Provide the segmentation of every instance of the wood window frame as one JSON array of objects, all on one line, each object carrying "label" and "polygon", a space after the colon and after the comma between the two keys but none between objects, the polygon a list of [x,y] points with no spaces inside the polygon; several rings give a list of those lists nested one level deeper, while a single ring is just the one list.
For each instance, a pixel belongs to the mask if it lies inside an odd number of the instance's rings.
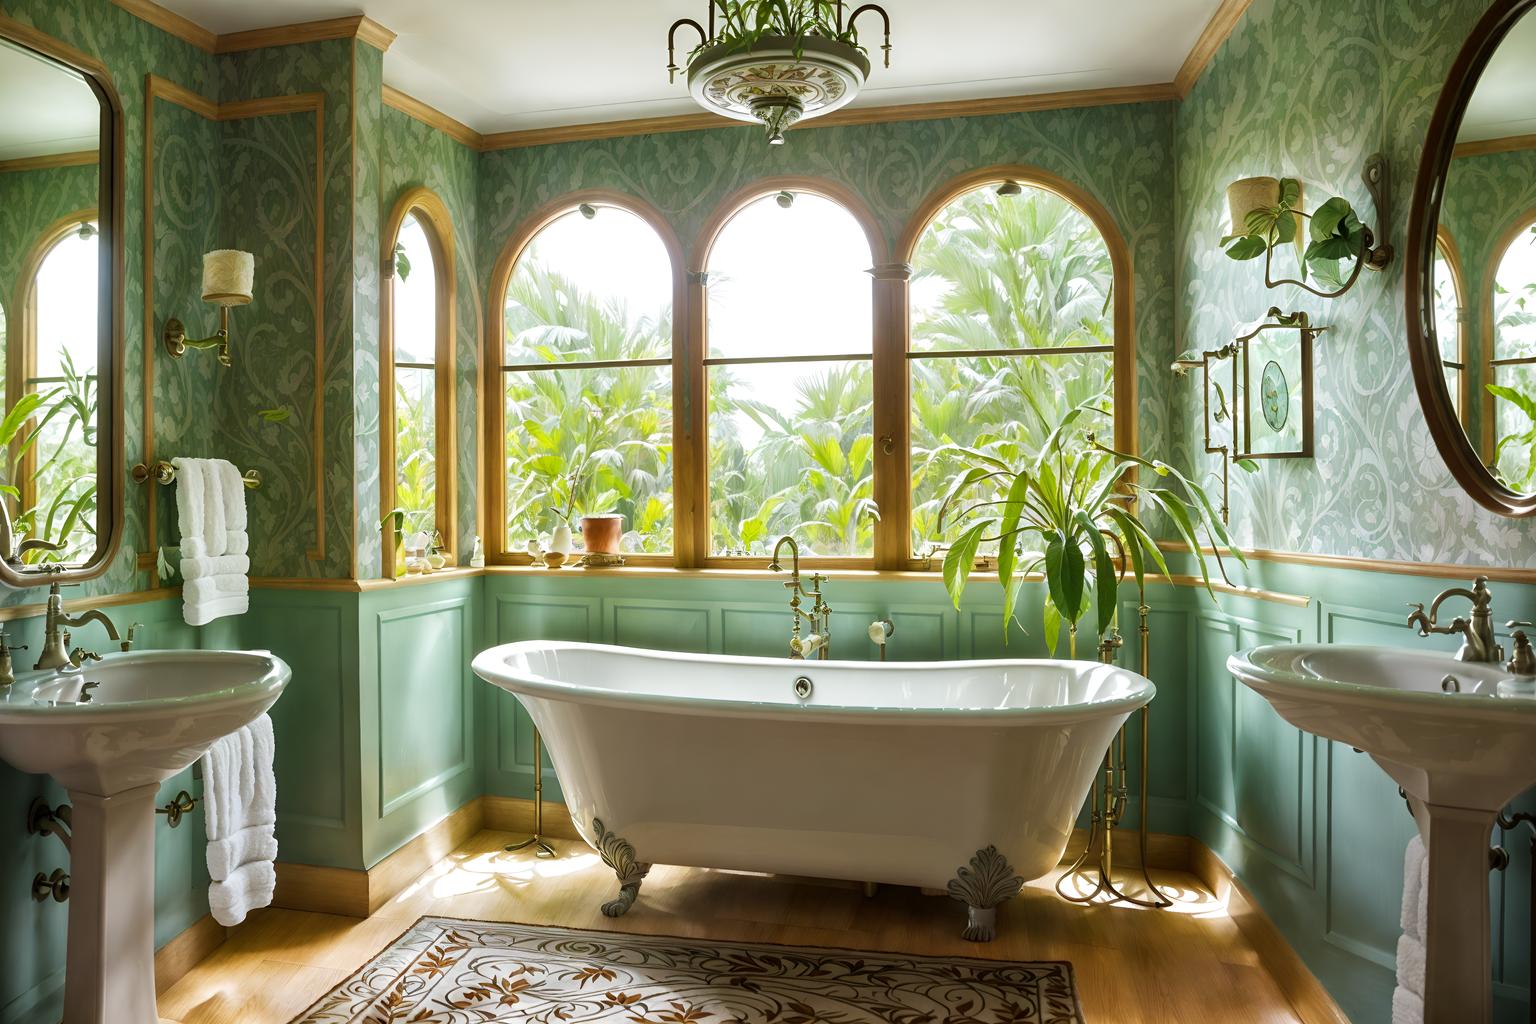
[{"label": "wood window frame", "polygon": [[[1496,383],[1498,366],[1495,292],[1498,282],[1498,272],[1509,249],[1522,235],[1536,226],[1536,208],[1523,213],[1498,237],[1487,266],[1480,301],[1484,311],[1480,340],[1482,369],[1486,372],[1482,384]],[[1478,397],[1482,423],[1479,456],[1486,463],[1492,461],[1497,442],[1497,413],[1496,398],[1483,387]],[[1523,362],[1536,362],[1535,358]]]},{"label": "wood window frame", "polygon": [[530,565],[533,559],[524,551],[509,550],[506,530],[505,406],[503,354],[506,294],[519,260],[538,235],[552,223],[585,205],[614,208],[636,216],[654,231],[666,251],[672,278],[672,337],[674,552],[670,554],[625,553],[626,564],[641,566],[689,566],[686,540],[694,529],[689,487],[698,460],[699,436],[690,433],[689,380],[687,290],[682,248],[675,231],[660,210],[641,198],[616,190],[589,189],[568,193],[546,204],[524,219],[503,247],[491,274],[483,347],[483,368],[487,518],[486,559],[489,565]]},{"label": "wood window frame", "polygon": [[1470,357],[1467,324],[1468,306],[1464,264],[1459,248],[1451,232],[1443,226],[1438,226],[1436,238],[1437,253],[1443,256],[1450,271],[1451,283],[1456,297],[1457,309],[1456,325],[1457,333],[1456,343],[1458,382],[1457,407],[1464,424],[1469,416],[1470,389]]},{"label": "wood window frame", "polygon": [[[688,276],[689,362],[698,393],[690,405],[690,434],[700,440],[690,446],[694,464],[688,491],[693,517],[693,532],[690,541],[691,560],[678,565],[691,568],[767,569],[770,559],[766,556],[710,556],[709,487],[707,459],[708,440],[707,333],[707,269],[714,246],[725,227],[748,205],[783,191],[812,194],[841,206],[854,219],[867,240],[873,263],[871,267],[871,355],[875,395],[874,430],[876,455],[881,451],[879,439],[893,428],[880,417],[881,383],[899,361],[891,347],[890,304],[882,300],[882,275],[890,253],[887,239],[872,211],[858,194],[836,182],[807,176],[775,176],[759,179],[731,194],[718,205],[700,232],[691,251]],[[881,494],[890,488],[891,460],[875,458],[873,468],[873,497],[883,513],[875,528],[874,551],[870,556],[802,557],[802,567],[853,569],[880,568],[884,512]]]},{"label": "wood window frame", "polygon": [[963,173],[936,187],[916,210],[892,248],[878,220],[860,194],[837,182],[806,176],[769,176],[737,189],[715,207],[685,257],[669,221],[651,204],[625,193],[598,189],[577,191],[553,200],[522,221],[501,251],[491,277],[483,355],[486,437],[484,448],[488,519],[487,562],[496,565],[528,565],[527,553],[505,550],[504,402],[500,400],[502,328],[506,291],[519,258],[543,227],[584,203],[615,206],[641,217],[658,233],[673,265],[674,546],[673,555],[625,555],[631,565],[743,571],[767,570],[767,557],[711,557],[707,449],[707,268],[712,247],[727,223],[746,205],[781,191],[806,192],[839,204],[853,217],[868,238],[872,258],[874,496],[882,515],[875,528],[873,557],[807,557],[801,567],[909,571],[935,568],[929,561],[911,555],[911,485],[909,339],[911,258],[931,222],[946,206],[968,191],[1009,181],[1051,192],[1074,206],[1094,224],[1110,253],[1113,288],[1113,437],[1118,450],[1137,454],[1135,299],[1136,282],[1130,250],[1114,218],[1094,195],[1056,174],[1025,164],[998,164]]},{"label": "wood window frame", "polygon": [[[431,250],[435,275],[434,416],[435,438],[434,469],[435,527],[441,534],[450,565],[457,564],[457,463],[455,418],[457,264],[452,216],[443,200],[431,190],[420,186],[401,195],[384,226],[380,307],[380,476],[381,510],[386,512],[395,507],[396,443],[394,303],[395,247],[406,219],[414,214]],[[394,563],[393,530],[381,525],[381,545],[386,569]]]},{"label": "wood window frame", "polygon": [[[906,273],[899,281],[902,327],[900,335],[900,442],[895,446],[904,463],[900,492],[889,494],[881,504],[882,520],[892,522],[886,546],[892,556],[881,567],[914,570],[935,568],[929,559],[917,559],[911,552],[910,413],[910,375],[907,364],[910,351],[910,282],[913,258],[933,220],[952,203],[969,192],[1010,182],[1055,194],[1087,217],[1097,230],[1110,255],[1112,279],[1112,378],[1113,444],[1121,452],[1138,455],[1135,314],[1135,279],[1131,252],[1113,216],[1089,191],[1051,172],[1027,164],[997,164],[962,173],[937,187],[920,205],[901,236],[895,254]],[[893,380],[886,385],[894,390],[899,384]],[[877,390],[876,405],[879,410],[881,396]]]},{"label": "wood window frame", "polygon": [[[38,319],[36,281],[44,263],[62,241],[78,232],[83,223],[96,224],[98,245],[103,244],[97,208],[83,208],[52,222],[38,235],[21,262],[6,333],[5,409],[13,408],[28,389],[29,384],[36,375],[38,360]],[[36,503],[36,485],[37,453],[35,445],[25,453],[17,465],[17,479],[13,483],[21,493],[19,499],[11,499],[13,515]],[[12,443],[12,460],[21,441]],[[98,372],[98,391],[102,383]]]}]

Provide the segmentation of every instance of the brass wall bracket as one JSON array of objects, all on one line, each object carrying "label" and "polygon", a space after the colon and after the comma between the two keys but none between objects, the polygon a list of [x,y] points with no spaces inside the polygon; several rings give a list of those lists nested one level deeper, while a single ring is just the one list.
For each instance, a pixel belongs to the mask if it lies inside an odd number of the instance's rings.
[{"label": "brass wall bracket", "polygon": [[173,829],[179,827],[185,815],[191,813],[196,807],[200,801],[192,796],[187,790],[180,790],[166,806],[155,808],[156,815],[166,815],[168,824]]},{"label": "brass wall bracket", "polygon": [[186,336],[185,325],[177,318],[167,319],[162,339],[166,350],[172,358],[179,359],[190,349],[206,350],[217,349],[219,363],[225,367],[233,366],[229,346],[229,307],[220,306],[220,328],[210,337],[199,339],[191,339]]},{"label": "brass wall bracket", "polygon": [[27,831],[29,835],[56,836],[62,842],[66,849],[71,849],[71,805],[63,804],[53,807],[40,798],[33,801],[29,807],[27,817]]},{"label": "brass wall bracket", "polygon": [[[1271,279],[1273,246],[1266,247],[1265,255],[1265,282],[1267,287],[1295,286],[1321,298],[1336,298],[1346,293],[1356,284],[1364,268],[1380,272],[1392,263],[1395,253],[1394,247],[1386,240],[1385,234],[1390,224],[1390,163],[1385,153],[1377,152],[1368,157],[1362,172],[1362,179],[1371,197],[1375,211],[1375,227],[1364,225],[1360,252],[1355,255],[1354,269],[1337,290],[1324,291],[1296,278]],[[1309,215],[1297,211],[1303,218]]]},{"label": "brass wall bracket", "polygon": [[30,887],[33,900],[40,903],[51,899],[58,904],[68,900],[70,892],[70,875],[61,869],[55,869],[52,874],[46,876],[40,872],[34,876]]}]

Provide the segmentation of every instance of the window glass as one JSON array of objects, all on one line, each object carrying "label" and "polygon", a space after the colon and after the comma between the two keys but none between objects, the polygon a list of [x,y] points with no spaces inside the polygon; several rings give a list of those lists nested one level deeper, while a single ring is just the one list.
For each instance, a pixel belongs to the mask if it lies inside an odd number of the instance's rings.
[{"label": "window glass", "polygon": [[807,555],[872,557],[876,511],[873,500],[872,256],[867,237],[856,219],[841,204],[807,192],[784,192],[754,200],[735,213],[716,236],[707,267],[708,460],[710,553],[715,556],[766,555],[779,535],[794,535]]},{"label": "window glass", "polygon": [[1501,257],[1493,288],[1493,364],[1490,371],[1493,385],[1495,447],[1492,460],[1495,473],[1509,488],[1526,493],[1536,487],[1536,445],[1529,439],[1536,423],[1526,409],[1536,408],[1536,223],[1521,230]]},{"label": "window glass", "polygon": [[502,358],[506,490],[504,538],[508,550],[522,550],[530,540],[547,540],[559,524],[577,526],[580,516],[616,513],[624,517],[624,551],[642,553],[669,553],[673,539],[672,377],[672,264],[662,239],[641,217],[616,206],[583,204],[546,225],[522,251],[509,279],[504,308]]},{"label": "window glass", "polygon": [[1083,430],[1113,437],[1112,391],[1114,360],[1113,262],[1107,244],[1091,220],[1074,205],[1049,190],[1023,185],[1016,195],[1001,194],[994,184],[963,193],[940,211],[925,230],[914,253],[910,293],[911,341],[912,548],[921,557],[949,538],[939,537],[938,514],[954,474],[976,463],[952,456],[956,447],[979,449],[1017,468],[1032,459],[1064,413],[1087,402],[1105,411],[1082,418]]},{"label": "window glass", "polygon": [[413,214],[405,216],[396,242],[392,321],[395,368],[395,504],[406,511],[410,530],[431,533],[436,530],[436,466],[437,434],[436,415],[437,275],[432,247],[420,220]]}]

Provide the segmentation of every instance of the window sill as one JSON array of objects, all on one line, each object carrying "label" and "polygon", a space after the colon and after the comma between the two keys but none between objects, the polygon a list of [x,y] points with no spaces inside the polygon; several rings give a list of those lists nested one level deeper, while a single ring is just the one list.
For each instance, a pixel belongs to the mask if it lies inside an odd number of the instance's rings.
[{"label": "window sill", "polygon": [[[781,580],[787,577],[787,572],[776,572],[763,568],[684,568],[640,565],[603,568],[584,568],[572,566],[555,569],[532,565],[500,565],[487,567],[484,571],[487,575],[560,578],[686,579],[717,580]],[[937,571],[919,571],[819,568],[802,565],[801,574],[804,578],[814,571],[833,581],[880,582],[904,580],[942,583],[942,574]]]}]

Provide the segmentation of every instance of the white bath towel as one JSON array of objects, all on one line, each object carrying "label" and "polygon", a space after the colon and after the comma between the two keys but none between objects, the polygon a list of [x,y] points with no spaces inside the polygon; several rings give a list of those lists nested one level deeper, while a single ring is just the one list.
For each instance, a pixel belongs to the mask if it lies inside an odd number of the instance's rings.
[{"label": "white bath towel", "polygon": [[1402,988],[1394,989],[1392,1004],[1392,1024],[1424,1024],[1424,1007],[1422,997]]},{"label": "white bath towel", "polygon": [[248,610],[249,569],[247,523],[244,482],[233,465],[224,460],[178,458],[172,461],[176,469],[178,514],[182,533],[180,570],[186,583],[183,589],[185,621],[199,626],[223,616],[242,614]]},{"label": "white bath towel", "polygon": [[275,891],[275,867],[269,860],[245,865],[237,869],[228,880],[210,884],[209,903],[211,916],[220,924],[229,927],[243,922],[249,911],[270,905]]},{"label": "white bath towel", "polygon": [[1423,1000],[1426,956],[1424,926],[1427,919],[1428,857],[1421,835],[1415,832],[1407,845],[1404,858],[1403,893],[1400,921],[1402,933],[1397,946],[1396,975],[1392,1014],[1393,1024],[1423,1024]]},{"label": "white bath towel", "polygon": [[249,725],[217,741],[204,756],[204,810],[208,842],[206,858],[210,877],[209,902],[214,919],[227,927],[242,922],[249,910],[270,905],[275,881],[275,775],[273,769],[275,750],[271,719],[264,714]]},{"label": "white bath towel", "polygon": [[1400,918],[1400,927],[1402,932],[1421,939],[1424,937],[1423,924],[1427,909],[1427,854],[1421,835],[1415,832],[1407,845],[1405,853],[1403,895]]},{"label": "white bath towel", "polygon": [[1426,962],[1425,941],[1415,936],[1405,934],[1399,937],[1396,954],[1397,986],[1421,997],[1423,996]]}]

